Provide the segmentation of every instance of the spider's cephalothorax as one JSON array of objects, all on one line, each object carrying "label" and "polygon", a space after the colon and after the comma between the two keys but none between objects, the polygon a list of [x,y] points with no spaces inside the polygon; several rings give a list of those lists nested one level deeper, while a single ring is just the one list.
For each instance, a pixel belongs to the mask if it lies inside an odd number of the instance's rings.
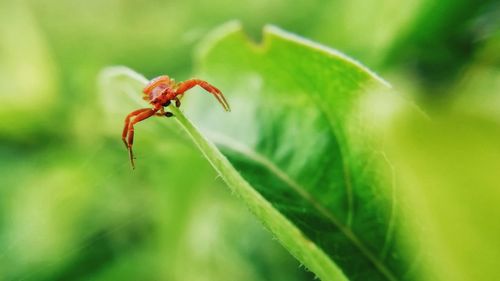
[{"label": "spider's cephalothorax", "polygon": [[153,108],[145,108],[136,110],[127,115],[125,119],[125,124],[122,135],[122,139],[129,152],[129,157],[133,168],[135,168],[133,153],[132,148],[134,137],[134,125],[139,122],[148,118],[154,115],[159,116],[172,117],[172,113],[164,110],[164,107],[168,106],[173,101],[175,102],[175,106],[178,107],[181,105],[179,98],[188,90],[197,85],[201,87],[213,95],[221,104],[226,111],[230,111],[229,105],[220,90],[205,81],[197,79],[192,79],[177,83],[172,79],[165,75],[163,75],[151,80],[143,90],[144,95],[143,99],[149,102]]}]

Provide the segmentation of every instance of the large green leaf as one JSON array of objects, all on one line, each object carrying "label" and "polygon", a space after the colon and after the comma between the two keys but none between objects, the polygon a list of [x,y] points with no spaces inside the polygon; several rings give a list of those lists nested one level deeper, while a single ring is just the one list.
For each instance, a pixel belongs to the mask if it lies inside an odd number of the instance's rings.
[{"label": "large green leaf", "polygon": [[[192,110],[187,113],[201,129],[220,149],[250,185],[301,231],[303,235],[323,251],[334,264],[351,280],[394,280],[402,278],[407,269],[401,252],[396,250],[399,246],[396,241],[397,217],[392,180],[385,177],[385,172],[391,170],[383,150],[383,139],[379,132],[385,114],[390,112],[395,98],[387,84],[361,65],[337,52],[304,40],[273,27],[265,27],[263,43],[259,45],[250,42],[238,25],[230,24],[210,36],[199,51],[200,75],[223,88],[228,95],[233,109],[231,116],[220,115],[213,102],[192,98]],[[336,280],[332,275],[320,275],[315,268],[295,252],[295,247],[282,242],[296,257],[325,280]],[[279,240],[280,233],[273,231]]]},{"label": "large green leaf", "polygon": [[[187,94],[182,106],[201,132],[177,109],[172,108],[178,122],[187,132],[233,191],[246,203],[249,208],[289,251],[293,255],[323,280],[390,280],[407,279],[408,264],[398,242],[399,219],[395,198],[395,187],[391,177],[386,176],[391,167],[385,156],[380,128],[394,98],[387,84],[358,63],[337,52],[304,40],[273,27],[265,28],[263,45],[257,45],[249,41],[238,24],[228,24],[212,34],[202,46],[199,53],[199,76],[221,88],[228,98],[232,108],[231,114],[223,112],[209,94]],[[115,76],[121,74],[118,68],[109,72]]]}]

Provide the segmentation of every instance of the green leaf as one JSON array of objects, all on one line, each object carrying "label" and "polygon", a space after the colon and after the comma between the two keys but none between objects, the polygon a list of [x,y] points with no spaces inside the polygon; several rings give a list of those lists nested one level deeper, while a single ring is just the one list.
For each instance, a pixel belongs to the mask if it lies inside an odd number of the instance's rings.
[{"label": "green leaf", "polygon": [[[45,32],[36,23],[36,19],[31,10],[24,3],[8,1],[1,1],[0,6],[0,62],[0,93],[0,102],[1,106],[0,111],[0,130],[3,136],[10,136],[18,139],[23,138],[32,141],[39,138],[34,136],[34,132],[40,133],[59,126],[57,115],[53,111],[56,104],[58,76],[54,59],[51,53],[51,48],[45,38]],[[28,83],[26,77],[30,77]],[[27,135],[28,130],[32,133]]]},{"label": "green leaf", "polygon": [[[398,120],[398,125],[394,126],[393,142],[388,153],[398,169],[407,204],[413,207],[407,213],[409,230],[415,238],[420,239],[418,243],[424,250],[421,255],[420,276],[428,277],[422,280],[497,280],[500,275],[498,264],[500,257],[500,226],[498,218],[500,217],[500,178],[497,171],[500,171],[500,118],[498,93],[500,93],[500,73],[497,69],[488,74],[484,69],[475,74],[463,75],[468,82],[460,84],[462,92],[466,88],[470,93],[462,93],[462,99],[458,107],[441,110],[430,120],[411,113]],[[480,84],[470,88],[470,82]],[[494,112],[488,108],[495,108]]]},{"label": "green leaf", "polygon": [[383,136],[380,129],[398,101],[385,82],[358,63],[339,53],[272,27],[265,27],[264,41],[260,46],[250,42],[238,24],[231,23],[214,32],[201,47],[199,54],[199,78],[204,79],[223,90],[232,108],[232,113],[225,113],[211,95],[190,93],[183,99],[183,107],[193,124],[177,108],[171,108],[178,121],[232,190],[291,253],[322,280],[394,280],[405,279],[409,264],[398,240],[399,223],[393,179],[388,175],[392,168],[385,156]]},{"label": "green leaf", "polygon": [[[220,115],[215,103],[193,97],[188,114],[201,129],[219,148],[250,185],[301,231],[303,235],[329,257],[330,267],[339,267],[349,280],[400,280],[409,268],[396,240],[399,227],[397,209],[393,200],[395,193],[392,179],[386,175],[392,168],[385,156],[382,129],[386,114],[391,114],[395,104],[400,102],[386,83],[358,63],[333,50],[318,45],[273,27],[265,27],[262,45],[251,43],[238,25],[229,24],[209,37],[199,52],[200,76],[221,87],[228,96],[233,110],[230,116]],[[278,231],[272,231],[290,252],[324,280],[339,280],[331,275],[321,275],[317,267],[295,252],[297,245],[290,245],[281,239]]]}]

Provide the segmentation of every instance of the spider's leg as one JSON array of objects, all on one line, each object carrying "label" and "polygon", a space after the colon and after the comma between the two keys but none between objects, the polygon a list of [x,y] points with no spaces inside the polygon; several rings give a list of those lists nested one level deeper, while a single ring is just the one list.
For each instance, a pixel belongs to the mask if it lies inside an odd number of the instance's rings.
[{"label": "spider's leg", "polygon": [[163,107],[159,107],[161,108],[155,113],[155,116],[164,116],[165,112]]},{"label": "spider's leg", "polygon": [[132,168],[136,169],[135,168],[135,166],[132,148],[134,139],[134,125],[139,122],[144,120],[154,115],[158,111],[156,110],[150,109],[146,109],[140,113],[129,123],[128,130],[128,137],[127,141],[128,145],[127,147],[129,152],[129,157],[131,162]]},{"label": "spider's leg", "polygon": [[172,112],[166,111],[162,108],[160,111],[160,112],[155,113],[155,116],[166,117],[171,117],[175,115]]},{"label": "spider's leg", "polygon": [[177,87],[176,95],[181,95],[186,91],[192,88],[197,85],[203,88],[204,89],[208,92],[214,95],[214,96],[223,107],[226,111],[230,111],[230,107],[221,91],[214,86],[205,81],[197,79],[192,79],[184,81],[178,84],[178,89]]},{"label": "spider's leg", "polygon": [[177,97],[174,98],[175,102],[175,106],[177,107],[180,107],[181,106],[181,102],[179,98]]},{"label": "spider's leg", "polygon": [[126,139],[127,138],[129,123],[130,125],[130,119],[135,116],[141,113],[149,110],[149,108],[144,108],[142,109],[136,110],[127,115],[125,119],[125,125],[123,129],[122,136],[122,140],[124,143],[126,148],[128,149],[129,146]]}]

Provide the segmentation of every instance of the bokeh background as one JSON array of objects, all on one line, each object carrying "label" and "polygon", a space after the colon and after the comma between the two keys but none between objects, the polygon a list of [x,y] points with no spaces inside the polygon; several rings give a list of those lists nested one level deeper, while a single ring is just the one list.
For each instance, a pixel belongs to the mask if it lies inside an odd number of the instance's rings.
[{"label": "bokeh background", "polygon": [[269,23],[337,49],[360,61],[378,73],[433,114],[452,111],[468,112],[489,124],[488,130],[498,130],[500,122],[500,74],[499,5],[497,1],[431,0],[398,1],[394,0],[354,1],[299,0],[187,1],[63,0],[28,1],[0,0],[0,280],[313,280],[314,276],[288,254],[229,191],[194,146],[181,136],[152,120],[141,126],[137,139],[138,170],[131,171],[126,152],[120,139],[121,127],[107,127],[98,85],[98,73],[108,65],[127,65],[150,78],[166,73],[178,80],[188,79],[196,70],[193,54],[199,41],[214,28],[230,20],[240,20],[252,39],[259,41],[262,26]]}]

